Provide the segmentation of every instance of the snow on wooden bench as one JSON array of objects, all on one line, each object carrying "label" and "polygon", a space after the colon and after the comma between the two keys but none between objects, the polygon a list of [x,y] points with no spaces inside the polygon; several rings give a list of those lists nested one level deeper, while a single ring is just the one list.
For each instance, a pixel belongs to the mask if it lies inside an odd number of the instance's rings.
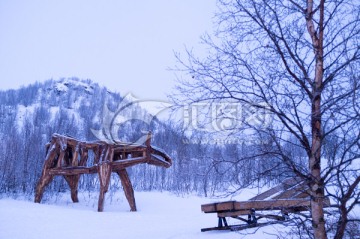
[{"label": "snow on wooden bench", "polygon": [[[108,189],[110,180],[111,173],[114,172],[119,175],[124,191],[126,197],[130,205],[131,211],[136,211],[136,206],[133,187],[127,173],[126,168],[137,164],[146,163],[167,168],[171,166],[172,162],[171,158],[162,150],[151,146],[151,133],[149,133],[146,140],[145,145],[137,145],[130,143],[108,143],[103,141],[89,142],[80,141],[71,137],[57,134],[53,134],[50,142],[46,145],[47,149],[46,158],[43,167],[42,173],[37,185],[35,195],[35,202],[40,203],[46,186],[53,180],[54,176],[59,175],[64,177],[71,190],[71,197],[73,202],[78,202],[78,185],[81,174],[99,174],[100,192],[98,203],[98,211],[103,211],[104,200],[104,196]],[[92,151],[94,158],[92,162],[88,162],[89,151]]]},{"label": "snow on wooden bench", "polygon": [[[214,230],[238,230],[272,224],[287,220],[289,218],[288,214],[303,211],[308,211],[310,207],[310,197],[306,190],[307,186],[305,181],[302,181],[297,178],[290,178],[285,180],[279,185],[264,192],[246,201],[228,201],[201,205],[201,210],[205,213],[217,213],[218,221],[218,226],[216,227],[205,228],[201,229],[202,232]],[[225,217],[235,218],[245,223],[243,224],[229,226]],[[330,205],[329,199],[327,197],[323,202],[326,207]],[[265,222],[259,223],[261,218],[271,219]],[[275,210],[280,210],[281,215],[274,214]],[[244,218],[240,216],[248,216]]]}]

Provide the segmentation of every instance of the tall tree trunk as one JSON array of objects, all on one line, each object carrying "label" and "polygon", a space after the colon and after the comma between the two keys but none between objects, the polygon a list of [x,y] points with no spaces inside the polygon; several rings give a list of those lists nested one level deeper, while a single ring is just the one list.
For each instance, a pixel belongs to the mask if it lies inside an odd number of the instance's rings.
[{"label": "tall tree trunk", "polygon": [[[312,40],[316,64],[315,67],[315,74],[312,87],[312,93],[311,122],[312,142],[311,151],[309,159],[309,165],[311,180],[310,184],[311,210],[312,222],[314,233],[314,237],[317,239],[326,239],[327,237],[325,226],[324,212],[323,208],[324,190],[324,184],[321,175],[321,161],[322,139],[322,129],[321,106],[321,97],[323,85],[323,43],[324,9],[324,0],[320,1],[318,10],[314,12],[313,0],[308,0],[307,5],[306,20],[308,33],[309,33]],[[313,16],[315,13],[319,13],[319,29],[315,29]]]}]

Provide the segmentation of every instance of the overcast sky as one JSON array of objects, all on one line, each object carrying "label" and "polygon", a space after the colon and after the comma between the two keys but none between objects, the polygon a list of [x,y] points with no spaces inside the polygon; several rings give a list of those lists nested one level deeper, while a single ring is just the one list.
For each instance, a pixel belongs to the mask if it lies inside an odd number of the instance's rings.
[{"label": "overcast sky", "polygon": [[130,92],[139,98],[158,99],[166,99],[165,95],[170,92],[174,84],[174,73],[166,69],[175,65],[174,51],[184,51],[185,45],[191,48],[199,48],[200,36],[206,32],[212,32],[212,19],[216,6],[215,0],[73,0],[0,0],[0,89],[17,88],[34,82],[73,76],[83,79],[90,79],[113,90],[124,94]]}]

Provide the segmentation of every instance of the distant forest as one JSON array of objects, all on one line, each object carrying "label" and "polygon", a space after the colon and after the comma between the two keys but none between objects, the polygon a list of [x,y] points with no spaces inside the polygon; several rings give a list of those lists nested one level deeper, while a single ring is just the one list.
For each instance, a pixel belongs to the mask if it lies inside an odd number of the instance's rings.
[{"label": "distant forest", "polygon": [[[116,93],[89,80],[80,80],[76,78],[71,79],[49,80],[43,83],[37,83],[15,90],[0,91],[0,144],[0,194],[16,195],[24,194],[30,197],[34,194],[34,188],[40,176],[45,157],[45,145],[50,139],[53,133],[68,135],[83,140],[90,141],[97,140],[91,130],[100,128],[103,122],[104,105],[111,109],[115,109],[123,99],[120,94]],[[203,132],[185,133],[182,125],[171,121],[163,122],[155,117],[151,124],[145,125],[139,119],[124,123],[118,132],[119,138],[125,141],[135,140],[144,131],[152,130],[153,134],[152,144],[165,150],[173,159],[173,166],[167,170],[149,165],[139,165],[127,169],[136,190],[166,190],[181,194],[193,192],[207,196],[217,193],[232,192],[255,182],[260,183],[275,183],[287,176],[282,170],[280,160],[264,155],[260,158],[243,157],[247,155],[254,155],[254,151],[262,151],[258,145],[246,143],[238,144],[210,144],[206,143],[210,136]],[[99,182],[96,175],[83,175],[80,180],[79,190],[97,190]],[[55,177],[54,181],[46,188],[45,195],[69,190],[63,177]],[[120,113],[134,115],[138,118],[147,113],[145,109],[138,107],[133,107]],[[293,148],[289,143],[289,153],[301,162],[307,156],[300,150]],[[115,174],[109,189],[121,187],[119,180]],[[279,163],[278,171],[270,170],[275,163]],[[241,154],[242,161],[237,160]],[[271,147],[270,143],[264,147]]]}]

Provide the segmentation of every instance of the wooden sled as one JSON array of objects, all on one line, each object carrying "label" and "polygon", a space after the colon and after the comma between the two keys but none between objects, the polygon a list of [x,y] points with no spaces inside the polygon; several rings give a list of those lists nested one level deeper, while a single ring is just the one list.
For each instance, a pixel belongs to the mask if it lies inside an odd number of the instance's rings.
[{"label": "wooden sled", "polygon": [[[294,213],[304,211],[308,211],[310,208],[310,198],[308,193],[306,190],[307,186],[305,181],[301,181],[296,178],[289,178],[279,185],[264,192],[246,201],[230,201],[206,204],[201,205],[201,210],[205,213],[217,213],[218,221],[218,227],[202,228],[202,232],[214,230],[242,230],[255,227],[259,227],[277,223],[288,220],[289,218],[289,213]],[[226,218],[228,217],[240,220],[243,224],[233,225],[228,225]],[[326,207],[330,205],[329,199],[325,197],[324,204]],[[262,219],[268,219],[264,222],[258,222]]]}]

